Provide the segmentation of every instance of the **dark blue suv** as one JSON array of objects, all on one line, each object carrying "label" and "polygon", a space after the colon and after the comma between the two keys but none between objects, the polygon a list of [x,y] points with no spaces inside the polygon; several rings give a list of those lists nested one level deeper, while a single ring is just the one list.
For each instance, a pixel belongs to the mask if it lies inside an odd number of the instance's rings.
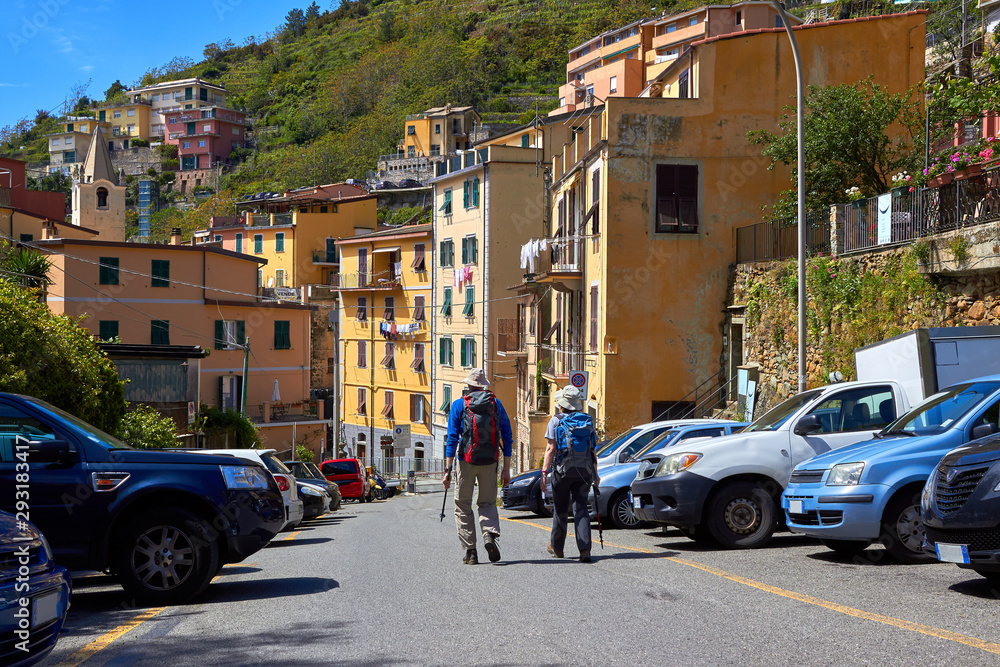
[{"label": "dark blue suv", "polygon": [[[138,600],[157,605],[181,603],[201,593],[225,563],[238,562],[265,546],[284,524],[284,506],[276,482],[260,464],[230,457],[162,450],[135,449],[58,408],[32,397],[0,393],[0,510],[16,511],[18,499],[26,504],[20,506],[51,543],[56,562],[72,570],[110,570],[126,591]],[[20,496],[15,500],[15,491],[28,491]]]}]

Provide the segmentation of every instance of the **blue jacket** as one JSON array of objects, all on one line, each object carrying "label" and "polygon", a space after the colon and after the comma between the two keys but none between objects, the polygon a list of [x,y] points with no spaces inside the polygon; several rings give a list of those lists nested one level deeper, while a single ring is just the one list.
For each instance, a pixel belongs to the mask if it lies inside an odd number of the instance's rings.
[{"label": "blue jacket", "polygon": [[[463,428],[464,398],[458,398],[452,402],[449,416],[446,440],[446,457],[455,457]],[[509,458],[512,454],[512,432],[508,415],[499,399],[496,399],[497,417],[500,427],[504,456]]]}]

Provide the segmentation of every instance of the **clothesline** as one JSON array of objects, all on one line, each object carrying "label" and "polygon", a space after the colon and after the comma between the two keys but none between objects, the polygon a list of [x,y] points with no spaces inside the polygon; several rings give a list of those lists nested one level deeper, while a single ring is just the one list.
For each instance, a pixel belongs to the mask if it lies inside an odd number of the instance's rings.
[{"label": "clothesline", "polygon": [[405,337],[412,339],[416,337],[420,332],[420,322],[416,322],[404,324],[397,324],[389,322],[379,322],[379,332],[381,336],[387,340],[400,340]]}]

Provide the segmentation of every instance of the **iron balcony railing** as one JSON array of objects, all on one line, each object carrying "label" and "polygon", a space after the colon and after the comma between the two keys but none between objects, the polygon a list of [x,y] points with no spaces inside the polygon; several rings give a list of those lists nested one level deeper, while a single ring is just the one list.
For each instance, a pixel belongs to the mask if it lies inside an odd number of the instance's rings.
[{"label": "iron balcony railing", "polygon": [[1000,168],[979,173],[967,178],[957,179],[947,185],[924,189],[921,193],[921,217],[918,235],[928,235],[1000,220]]},{"label": "iron balcony railing", "polygon": [[838,239],[838,245],[842,245],[842,252],[847,253],[871,249],[877,247],[908,242],[919,237],[921,214],[921,193],[917,190],[910,192],[909,187],[901,187],[883,195],[857,201],[845,206],[844,213],[843,239]]},{"label": "iron balcony railing", "polygon": [[[797,218],[793,216],[735,228],[736,263],[744,263],[787,259],[798,256],[797,247],[798,229]],[[830,230],[829,213],[825,211],[806,213],[806,239],[807,253],[812,254],[830,251],[831,234]]]}]

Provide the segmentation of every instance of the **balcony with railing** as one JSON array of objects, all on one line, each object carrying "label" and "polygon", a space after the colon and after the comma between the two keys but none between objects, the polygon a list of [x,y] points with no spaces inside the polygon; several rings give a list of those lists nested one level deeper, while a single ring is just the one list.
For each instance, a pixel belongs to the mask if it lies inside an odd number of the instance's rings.
[{"label": "balcony with railing", "polygon": [[527,356],[527,352],[526,337],[522,322],[519,318],[498,318],[496,331],[497,349],[498,353],[504,356]]},{"label": "balcony with railing", "polygon": [[289,226],[294,224],[294,213],[289,212],[287,213],[259,214],[249,214],[250,224],[253,227],[282,226]]},{"label": "balcony with railing", "polygon": [[328,249],[317,249],[312,251],[312,264],[338,266],[340,262],[340,258],[339,253],[336,249],[332,250]]},{"label": "balcony with railing", "polygon": [[334,286],[342,290],[380,290],[385,291],[397,289],[402,285],[399,271],[388,270],[379,272],[357,272],[339,273],[335,275]]}]

